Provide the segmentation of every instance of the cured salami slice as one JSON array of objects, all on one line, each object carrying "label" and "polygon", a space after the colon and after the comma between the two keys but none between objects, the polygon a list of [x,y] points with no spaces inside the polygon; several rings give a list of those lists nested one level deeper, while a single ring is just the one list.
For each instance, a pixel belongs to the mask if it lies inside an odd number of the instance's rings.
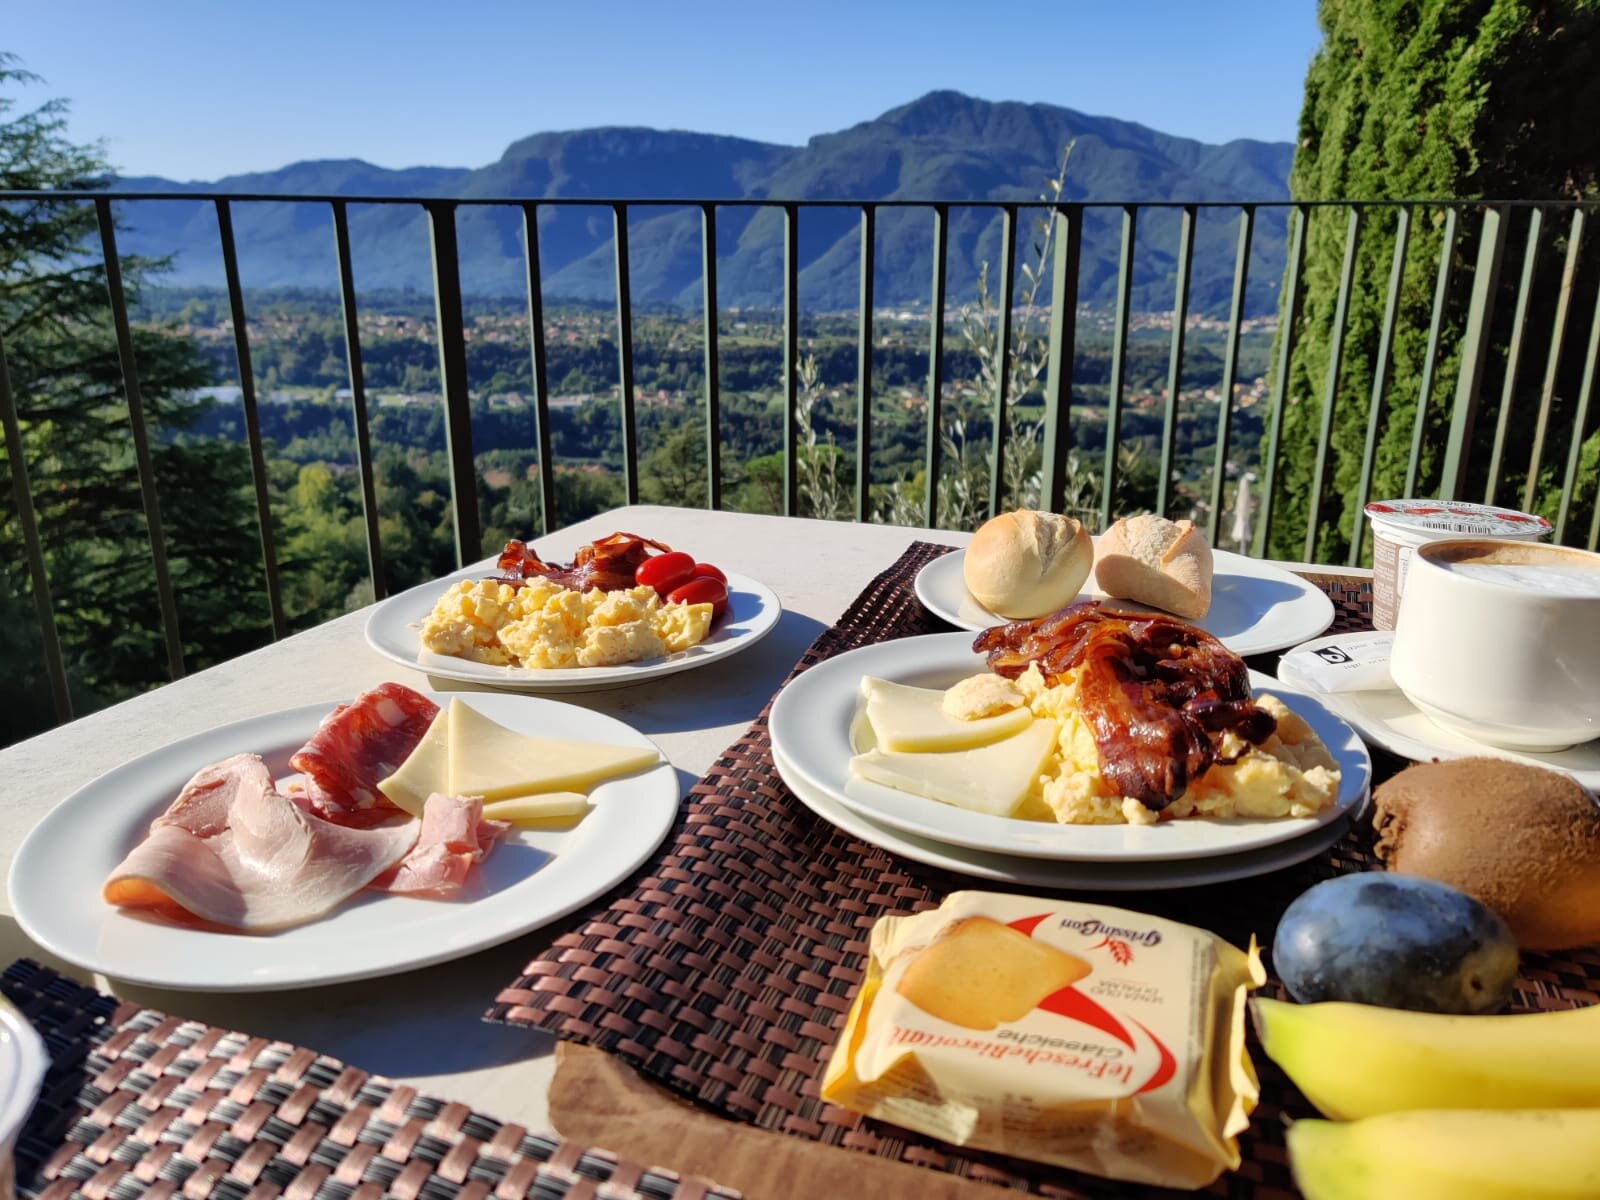
[{"label": "cured salami slice", "polygon": [[422,739],[439,708],[415,690],[389,681],[363,694],[350,704],[334,709],[304,746],[290,758],[291,768],[305,776],[303,795],[310,809],[325,819],[343,823],[368,823],[360,819],[376,810],[394,810],[394,806],[377,788],[378,782],[396,771]]}]

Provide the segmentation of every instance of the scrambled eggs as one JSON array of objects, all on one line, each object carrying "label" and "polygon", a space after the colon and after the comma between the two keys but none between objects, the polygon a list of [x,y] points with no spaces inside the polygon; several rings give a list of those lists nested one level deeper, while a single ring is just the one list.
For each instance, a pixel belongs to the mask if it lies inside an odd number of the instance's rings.
[{"label": "scrambled eggs", "polygon": [[1100,775],[1098,750],[1078,704],[1078,670],[1049,686],[1036,663],[1014,682],[1036,716],[1059,721],[1057,755],[1040,788],[1017,815],[1074,824],[1155,824],[1158,820],[1191,816],[1265,818],[1310,816],[1335,802],[1341,778],[1336,762],[1306,722],[1269,693],[1256,697],[1256,703],[1276,718],[1277,731],[1258,746],[1250,746],[1230,730],[1223,735],[1220,748],[1226,757],[1238,756],[1234,764],[1215,764],[1161,813],[1151,811],[1135,799],[1117,795]]},{"label": "scrambled eggs", "polygon": [[420,639],[424,650],[492,665],[556,668],[611,666],[674,653],[698,644],[708,636],[712,618],[712,604],[665,604],[649,586],[622,590],[577,592],[539,578],[516,588],[493,580],[459,581],[443,594],[421,626]]}]

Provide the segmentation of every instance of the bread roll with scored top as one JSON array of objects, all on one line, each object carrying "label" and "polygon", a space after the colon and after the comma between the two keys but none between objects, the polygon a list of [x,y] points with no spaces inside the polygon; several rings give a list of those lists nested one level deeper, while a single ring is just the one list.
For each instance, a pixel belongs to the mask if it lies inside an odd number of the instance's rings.
[{"label": "bread roll with scored top", "polygon": [[1094,555],[1092,538],[1078,520],[1057,514],[1023,509],[993,517],[977,530],[963,556],[963,578],[969,592],[984,608],[1009,619],[1033,618],[1056,611],[1074,600],[1089,575]]},{"label": "bread roll with scored top", "polygon": [[1212,550],[1204,534],[1190,520],[1172,521],[1152,513],[1118,519],[1100,538],[1096,553],[1095,575],[1098,586],[1107,596],[1136,601],[1187,619],[1203,617],[1210,609],[1213,568]]}]

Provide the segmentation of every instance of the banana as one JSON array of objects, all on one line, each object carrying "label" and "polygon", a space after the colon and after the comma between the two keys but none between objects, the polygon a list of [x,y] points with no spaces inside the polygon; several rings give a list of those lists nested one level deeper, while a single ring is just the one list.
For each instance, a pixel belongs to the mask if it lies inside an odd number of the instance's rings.
[{"label": "banana", "polygon": [[1266,1052],[1325,1116],[1344,1121],[1415,1109],[1600,1109],[1600,1005],[1553,1013],[1463,1016],[1433,1014],[1338,1002],[1299,1005],[1259,998],[1253,1002],[1256,1027]]},{"label": "banana", "polygon": [[1439,1110],[1393,1113],[1344,1124],[1320,1120],[1301,1120],[1288,1128],[1287,1142],[1294,1178],[1307,1200],[1567,1200],[1600,1198],[1600,1109]]}]

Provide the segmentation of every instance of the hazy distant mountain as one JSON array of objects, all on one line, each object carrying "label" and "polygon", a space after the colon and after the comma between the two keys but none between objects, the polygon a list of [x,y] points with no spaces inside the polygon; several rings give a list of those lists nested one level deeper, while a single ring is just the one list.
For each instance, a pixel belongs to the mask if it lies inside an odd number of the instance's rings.
[{"label": "hazy distant mountain", "polygon": [[[1170,136],[1140,125],[1042,104],[993,103],[942,90],[846,130],[816,136],[799,148],[726,137],[642,128],[608,128],[537,134],[512,144],[498,161],[478,169],[427,167],[389,170],[358,161],[303,162],[272,171],[185,185],[156,178],[124,178],[120,189],[303,194],[525,198],[1027,200],[1037,199],[1066,142],[1075,140],[1066,197],[1079,200],[1282,200],[1293,146],[1242,140],[1216,145]],[[235,223],[242,275],[247,286],[334,287],[336,276],[327,206],[264,203],[236,206]],[[697,208],[630,209],[633,294],[637,303],[699,305],[700,217]],[[613,295],[612,216],[608,209],[554,206],[541,211],[540,242],[546,295],[553,298],[604,299]],[[351,207],[352,254],[358,286],[428,289],[432,277],[425,222],[415,206],[370,205]],[[774,305],[782,298],[782,218],[775,209],[719,209],[720,300],[727,306]],[[127,204],[124,251],[174,257],[173,284],[220,285],[221,267],[210,205]],[[858,286],[858,219],[854,210],[802,209],[800,224],[801,303],[810,309],[853,308]],[[458,219],[464,291],[519,295],[525,287],[520,216],[513,208],[463,208]],[[931,275],[931,216],[926,209],[881,212],[877,240],[877,297],[884,305],[926,301]],[[1170,306],[1178,223],[1175,211],[1144,210],[1140,215],[1135,260],[1136,307]],[[999,257],[1000,221],[993,209],[951,209],[948,288],[952,304],[972,297],[979,263]],[[1196,308],[1220,312],[1232,286],[1237,213],[1225,213],[1198,222],[1192,286]],[[1085,301],[1108,302],[1114,285],[1120,217],[1112,210],[1086,224],[1079,294]],[[1271,308],[1285,252],[1282,214],[1261,214],[1251,265],[1251,310]]]}]

